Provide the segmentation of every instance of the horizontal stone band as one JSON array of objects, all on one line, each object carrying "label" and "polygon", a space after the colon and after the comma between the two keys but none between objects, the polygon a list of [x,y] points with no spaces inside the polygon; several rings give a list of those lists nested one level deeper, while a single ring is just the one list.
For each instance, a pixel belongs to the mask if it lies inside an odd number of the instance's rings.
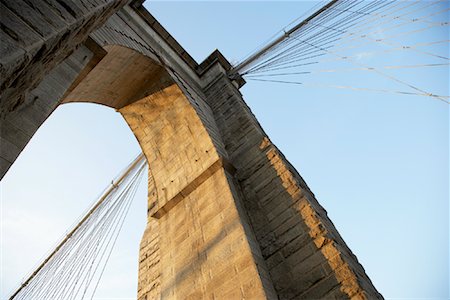
[{"label": "horizontal stone band", "polygon": [[174,207],[186,197],[199,186],[209,178],[217,171],[222,168],[233,176],[236,170],[232,164],[229,161],[222,157],[221,156],[218,160],[211,165],[203,172],[196,178],[192,181],[177,194],[173,198],[168,201],[153,214],[152,217],[159,219]]}]

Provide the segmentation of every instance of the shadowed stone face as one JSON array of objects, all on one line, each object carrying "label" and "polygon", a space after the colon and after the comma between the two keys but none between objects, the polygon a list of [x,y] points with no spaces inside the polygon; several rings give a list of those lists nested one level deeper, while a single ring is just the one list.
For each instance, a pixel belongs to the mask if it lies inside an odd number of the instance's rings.
[{"label": "shadowed stone face", "polygon": [[1,19],[1,27],[0,34],[1,40],[0,55],[1,59],[0,70],[0,94],[1,98],[0,117],[4,117],[5,113],[14,111],[27,104],[27,94],[39,84],[45,75],[69,55],[88,37],[89,33],[102,24],[122,6],[126,4],[127,0],[94,1],[89,3],[84,1],[42,1],[38,3],[22,0],[5,0],[0,3]]},{"label": "shadowed stone face", "polygon": [[105,105],[117,109],[121,108],[142,98],[146,95],[151,94],[165,86],[174,83],[168,75],[163,74],[164,69],[153,60],[131,49],[122,46],[114,45],[110,45],[103,48],[108,52],[87,75],[68,94],[64,99],[62,103],[77,102],[90,102]]}]

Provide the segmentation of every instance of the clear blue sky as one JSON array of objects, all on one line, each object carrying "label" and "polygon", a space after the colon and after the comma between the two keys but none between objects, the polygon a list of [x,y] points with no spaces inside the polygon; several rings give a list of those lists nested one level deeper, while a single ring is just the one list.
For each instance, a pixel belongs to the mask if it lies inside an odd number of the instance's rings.
[{"label": "clear blue sky", "polygon": [[[449,106],[432,98],[269,83],[249,82],[241,90],[247,102],[270,137],[303,176],[345,240],[356,255],[380,292],[388,299],[449,299]],[[91,104],[67,104],[57,109],[32,139],[2,182],[1,299],[5,298],[20,281],[44,256],[71,225],[112,179],[140,151],[137,142],[120,115],[111,109]],[[257,46],[312,6],[316,2],[151,2],[145,6],[199,63],[217,48],[232,62],[240,60]],[[136,294],[138,244],[145,225],[146,191],[144,185],[140,190],[98,293],[99,298],[133,299]],[[365,72],[339,72],[334,75],[320,73],[306,78],[309,82],[395,89],[403,90],[384,78]],[[430,90],[448,95],[449,68],[417,69],[392,73]],[[370,65],[401,65],[437,62],[406,50],[394,55],[372,55],[378,50],[368,43],[366,48],[361,48],[362,63]],[[447,27],[425,33],[416,39],[434,41],[449,39]],[[433,50],[448,55],[448,42]],[[320,68],[325,69],[337,66],[322,64]],[[447,1],[441,7],[449,7]]]}]

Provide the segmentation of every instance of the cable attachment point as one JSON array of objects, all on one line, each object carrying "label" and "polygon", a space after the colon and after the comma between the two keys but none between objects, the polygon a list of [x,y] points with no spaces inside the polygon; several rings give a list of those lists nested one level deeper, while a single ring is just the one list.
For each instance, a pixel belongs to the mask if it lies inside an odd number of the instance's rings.
[{"label": "cable attachment point", "polygon": [[114,189],[118,188],[118,184],[116,182],[115,184],[113,180],[112,179],[111,184],[113,188]]}]

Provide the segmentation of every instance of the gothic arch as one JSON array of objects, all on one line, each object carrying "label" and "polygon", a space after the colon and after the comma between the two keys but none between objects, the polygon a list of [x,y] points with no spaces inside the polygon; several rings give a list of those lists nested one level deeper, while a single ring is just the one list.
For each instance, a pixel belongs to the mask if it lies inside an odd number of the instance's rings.
[{"label": "gothic arch", "polygon": [[163,67],[152,59],[140,53],[133,49],[119,45],[108,45],[104,47],[107,53],[87,75],[77,82],[76,86],[71,87],[62,100],[62,104],[72,102],[88,102],[95,103],[118,109],[128,105],[169,85],[173,84],[173,81]]},{"label": "gothic arch", "polygon": [[[38,128],[59,104],[70,102],[91,102],[115,108],[125,119],[139,142],[150,166],[149,187],[148,226],[141,243],[138,298],[142,299],[175,298],[258,298],[281,299],[304,298],[336,298],[373,299],[381,297],[313,194],[299,174],[270,140],[242,98],[238,88],[243,84],[242,78],[230,78],[230,64],[217,50],[201,64],[197,64],[157,21],[141,5],[141,1],[114,0],[92,4],[97,10],[89,9],[77,1],[70,1],[74,8],[85,9],[76,15],[80,22],[72,22],[56,33],[43,31],[32,48],[32,53],[27,53],[10,38],[1,39],[7,43],[8,74],[15,74],[7,81],[8,91],[2,90],[2,97],[9,97],[10,103],[0,107],[7,117],[1,123],[2,152],[0,158],[1,178]],[[27,18],[31,15],[17,8],[15,19]],[[29,26],[25,31],[18,30],[22,37],[36,35]],[[34,58],[26,61],[26,69],[14,58]],[[36,22],[37,29],[48,29],[43,22]],[[24,29],[16,22],[11,30]],[[7,1],[12,6],[17,1]],[[72,33],[77,39],[70,39]],[[32,23],[39,19],[27,20]]]}]

